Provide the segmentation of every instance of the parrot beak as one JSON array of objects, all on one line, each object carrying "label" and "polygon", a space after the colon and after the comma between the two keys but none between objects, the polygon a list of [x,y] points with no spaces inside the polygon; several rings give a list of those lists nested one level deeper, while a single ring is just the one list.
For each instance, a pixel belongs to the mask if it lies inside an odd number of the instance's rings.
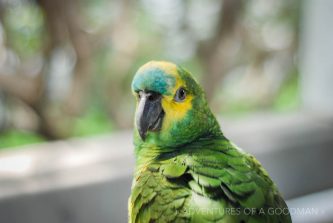
[{"label": "parrot beak", "polygon": [[162,97],[161,94],[154,92],[150,92],[140,91],[139,94],[140,99],[137,107],[136,116],[136,126],[138,130],[140,136],[143,141],[145,140],[148,131],[156,131],[160,130],[164,113],[161,105],[161,101]]}]

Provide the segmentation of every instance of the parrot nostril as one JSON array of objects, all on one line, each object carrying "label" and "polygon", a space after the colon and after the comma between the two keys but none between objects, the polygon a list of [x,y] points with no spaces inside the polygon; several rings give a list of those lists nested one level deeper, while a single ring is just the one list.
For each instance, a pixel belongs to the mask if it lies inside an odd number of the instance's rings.
[{"label": "parrot nostril", "polygon": [[137,95],[140,100],[141,98],[144,93],[143,91],[139,91],[138,90]]},{"label": "parrot nostril", "polygon": [[150,101],[154,101],[158,100],[160,95],[156,93],[149,93],[148,97],[146,98]]},{"label": "parrot nostril", "polygon": [[144,98],[148,101],[152,101],[151,102],[159,100],[161,96],[160,94],[155,92],[149,91],[139,91],[137,94],[138,99]]},{"label": "parrot nostril", "polygon": [[157,98],[156,97],[153,93],[152,95],[148,96],[148,100],[153,101]]}]

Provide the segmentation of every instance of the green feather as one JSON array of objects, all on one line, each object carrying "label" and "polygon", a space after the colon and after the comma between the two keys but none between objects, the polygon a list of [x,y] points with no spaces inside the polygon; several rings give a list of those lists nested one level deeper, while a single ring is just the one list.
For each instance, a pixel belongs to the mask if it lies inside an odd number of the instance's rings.
[{"label": "green feather", "polygon": [[187,167],[178,163],[173,162],[165,165],[162,165],[161,168],[163,175],[169,178],[175,178],[179,177],[185,173]]}]

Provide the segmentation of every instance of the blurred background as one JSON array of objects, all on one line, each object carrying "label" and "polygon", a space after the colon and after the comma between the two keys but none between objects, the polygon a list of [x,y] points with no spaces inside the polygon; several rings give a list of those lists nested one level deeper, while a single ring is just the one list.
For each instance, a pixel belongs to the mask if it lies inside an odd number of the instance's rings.
[{"label": "blurred background", "polygon": [[333,28],[329,26],[333,18],[333,2],[329,0],[246,0],[166,0],[162,1],[144,0],[137,1],[131,0],[0,0],[0,222],[126,222],[126,205],[134,163],[131,133],[134,110],[134,101],[129,87],[135,71],[143,64],[151,60],[169,60],[177,63],[191,71],[205,88],[210,105],[221,121],[225,134],[246,150],[256,155],[271,175],[294,210],[293,217],[295,222],[333,222],[333,205],[328,201],[333,199],[333,178],[329,172],[333,167],[330,159],[333,155]]}]

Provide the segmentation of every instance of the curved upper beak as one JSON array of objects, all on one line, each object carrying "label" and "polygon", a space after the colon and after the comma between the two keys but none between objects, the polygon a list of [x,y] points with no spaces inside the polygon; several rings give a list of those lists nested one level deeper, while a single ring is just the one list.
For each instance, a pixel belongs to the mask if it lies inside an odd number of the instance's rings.
[{"label": "curved upper beak", "polygon": [[161,100],[162,96],[158,93],[154,92],[149,92],[141,91],[140,93],[139,91],[140,97],[139,102],[137,107],[136,116],[136,126],[138,130],[140,136],[142,140],[145,140],[147,133],[149,130],[154,131],[156,131],[160,129],[163,116],[163,110],[161,104]]}]

